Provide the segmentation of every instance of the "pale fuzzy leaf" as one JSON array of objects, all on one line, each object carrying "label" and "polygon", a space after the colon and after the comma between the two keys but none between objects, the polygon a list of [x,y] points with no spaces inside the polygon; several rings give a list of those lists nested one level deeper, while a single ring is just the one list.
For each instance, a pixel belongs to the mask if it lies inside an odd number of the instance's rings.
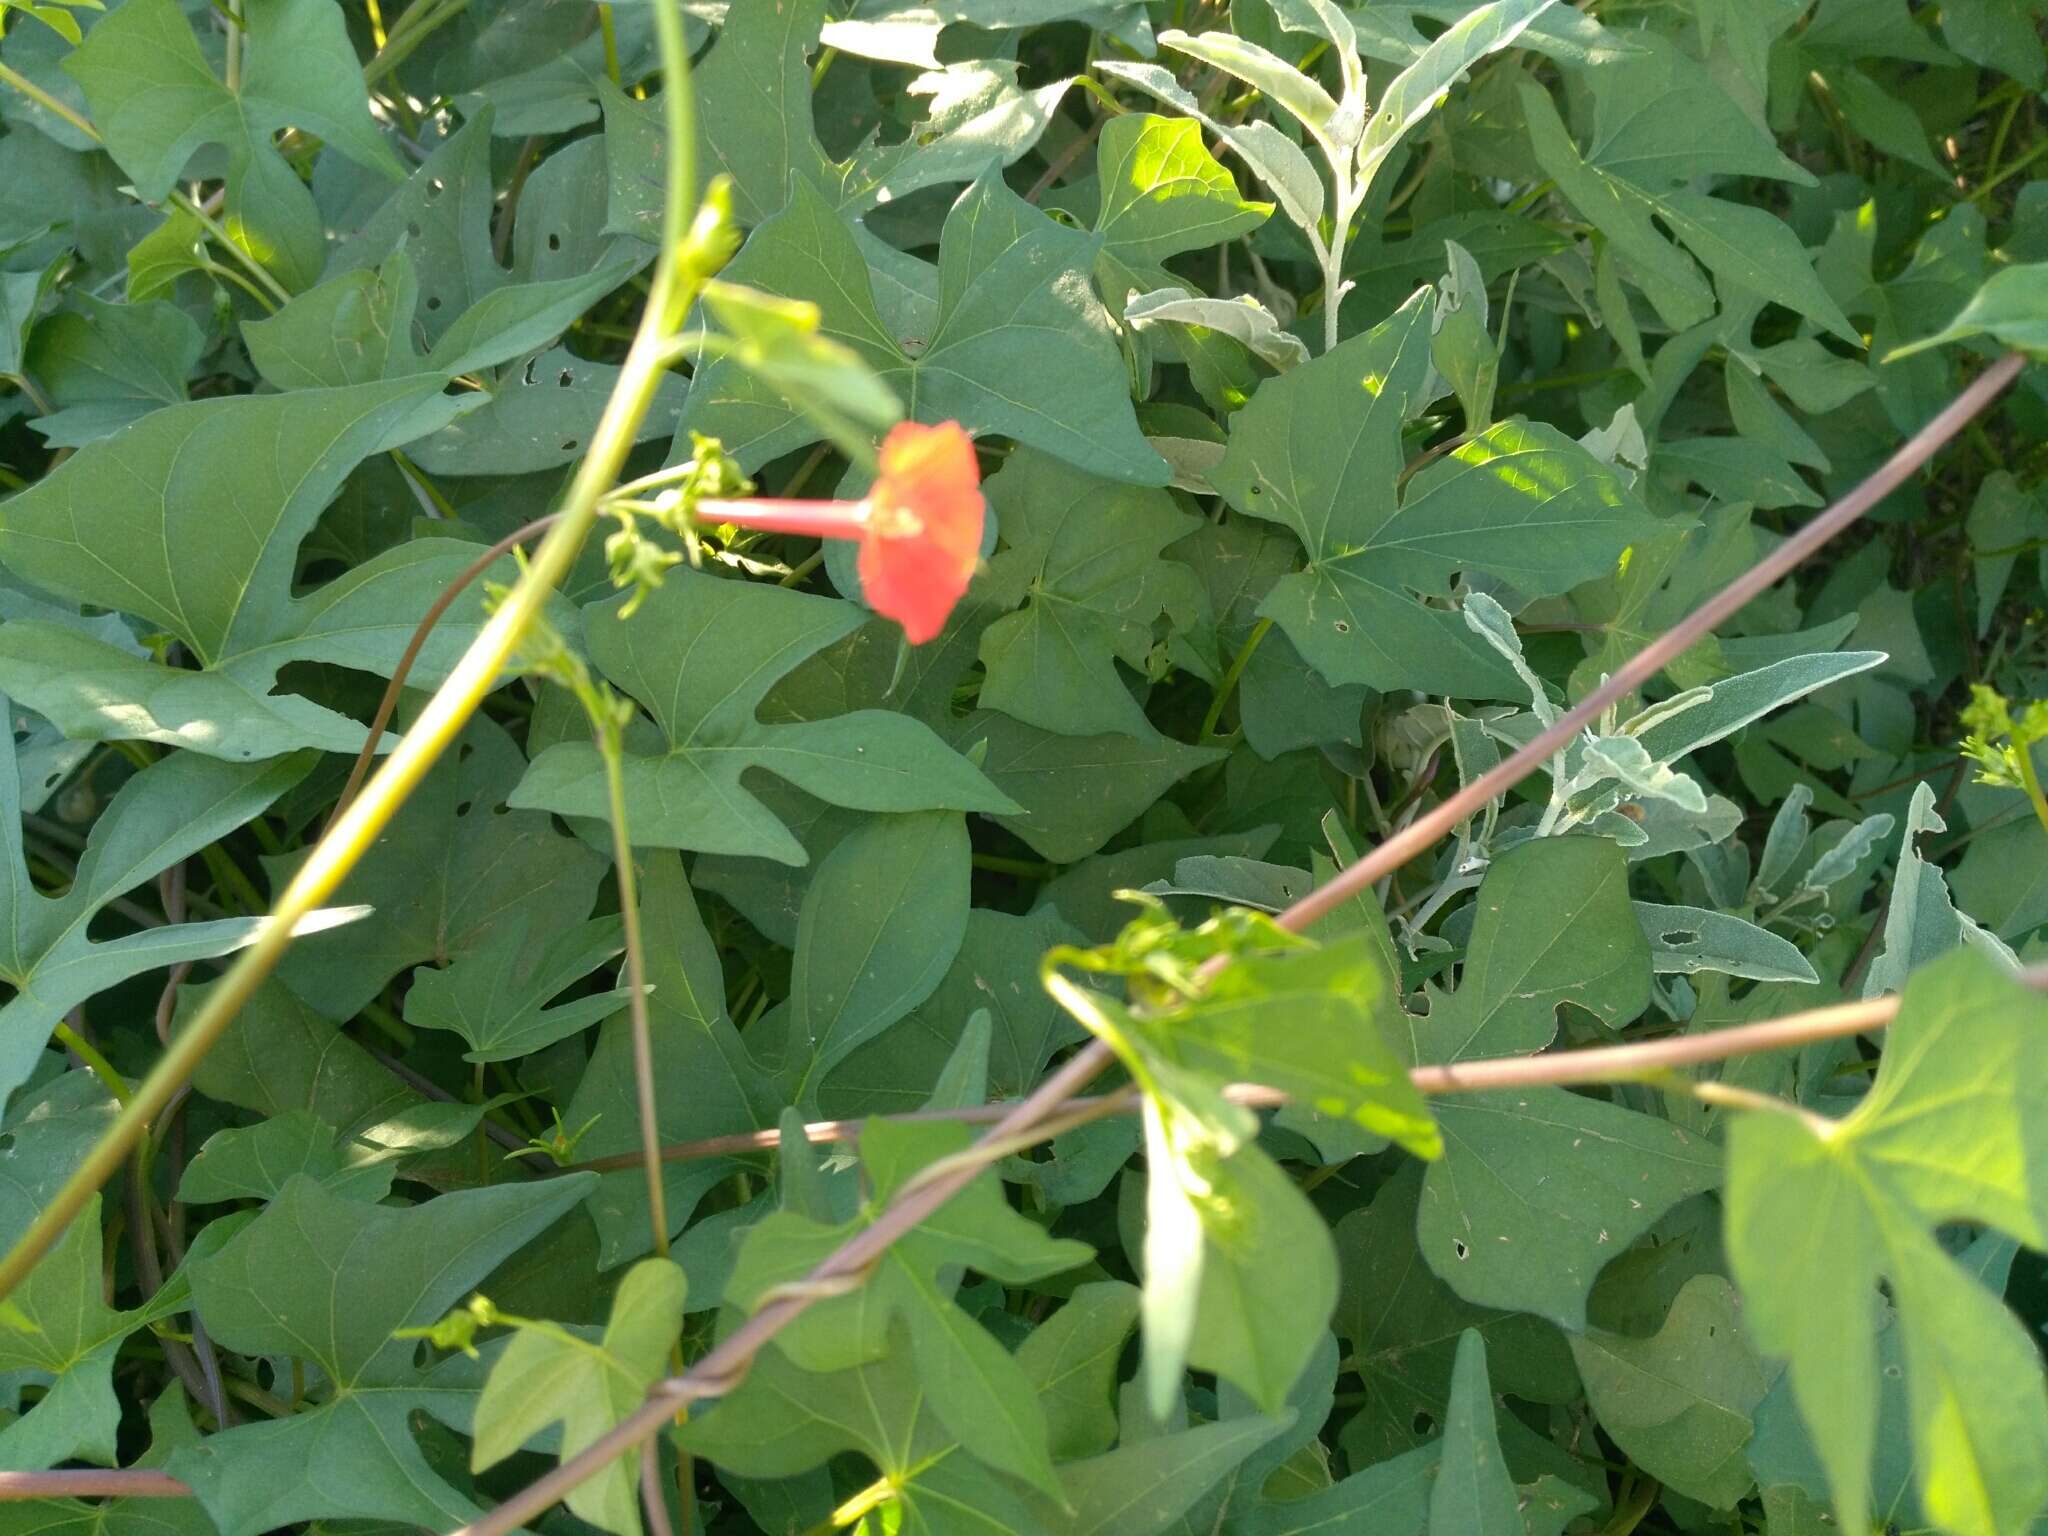
[{"label": "pale fuzzy leaf", "polygon": [[1229,300],[1192,296],[1180,289],[1163,289],[1141,294],[1134,293],[1125,301],[1125,321],[1141,331],[1149,326],[1170,323],[1202,327],[1231,336],[1277,370],[1284,371],[1308,360],[1308,348],[1298,337],[1282,329],[1277,319],[1255,298],[1245,294]]},{"label": "pale fuzzy leaf", "polygon": [[1717,972],[1759,981],[1818,983],[1819,977],[1797,946],[1753,923],[1729,914],[1688,906],[1637,902],[1633,905],[1650,945],[1652,969],[1661,974],[1690,974]]},{"label": "pale fuzzy leaf", "polygon": [[1921,854],[1921,838],[1946,830],[1946,823],[1935,809],[1935,793],[1928,783],[1916,785],[1905,819],[1892,893],[1885,915],[1883,946],[1865,974],[1863,996],[1870,997],[1902,989],[1912,972],[1958,948],[1974,949],[2008,971],[2017,969],[2020,961],[2001,939],[1955,907],[1943,871]]},{"label": "pale fuzzy leaf", "polygon": [[1634,721],[1625,722],[1622,729],[1638,737],[1656,762],[1669,764],[1722,739],[1755,720],[1813,691],[1881,665],[1886,658],[1883,652],[1854,651],[1794,657],[1711,684],[1711,697],[1700,705],[1636,729]]},{"label": "pale fuzzy leaf", "polygon": [[1556,0],[1494,0],[1467,13],[1427,46],[1418,58],[1391,81],[1381,93],[1356,147],[1357,179],[1361,191],[1369,190],[1384,164],[1405,137],[1442,100],[1458,77],[1481,59],[1511,45]]},{"label": "pale fuzzy leaf", "polygon": [[1234,76],[1292,115],[1315,138],[1329,161],[1335,164],[1350,146],[1350,138],[1340,140],[1331,132],[1340,107],[1317,82],[1262,47],[1222,29],[1193,35],[1175,28],[1157,34],[1161,45],[1199,60]]}]

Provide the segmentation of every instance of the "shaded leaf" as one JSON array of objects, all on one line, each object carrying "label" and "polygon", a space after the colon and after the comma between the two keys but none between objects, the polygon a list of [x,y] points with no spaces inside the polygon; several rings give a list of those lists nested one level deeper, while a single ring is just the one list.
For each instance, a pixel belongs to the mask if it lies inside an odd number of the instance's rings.
[{"label": "shaded leaf", "polygon": [[[975,1457],[1059,1496],[1047,1447],[1048,1423],[1017,1360],[957,1306],[938,1274],[963,1266],[1015,1284],[1059,1272],[1087,1259],[1087,1245],[1051,1238],[1007,1206],[992,1175],[985,1175],[894,1245],[859,1293],[814,1305],[778,1336],[775,1347],[808,1371],[844,1370],[889,1354],[892,1321],[908,1333],[908,1352],[940,1423]],[[872,1218],[870,1212],[831,1227],[785,1208],[750,1231],[729,1283],[728,1299],[751,1310],[777,1285],[800,1278]],[[918,1168],[965,1146],[971,1138],[964,1126],[877,1121],[864,1129],[862,1147],[878,1210]]]},{"label": "shaded leaf", "polygon": [[409,1418],[418,1408],[467,1423],[477,1387],[416,1366],[417,1342],[392,1338],[393,1329],[430,1325],[503,1260],[587,1195],[592,1176],[574,1176],[454,1194],[405,1210],[363,1205],[296,1177],[262,1215],[192,1265],[194,1299],[213,1339],[231,1350],[298,1357],[318,1370],[328,1389],[319,1405],[288,1418],[243,1424],[176,1452],[167,1470],[190,1484],[224,1536],[247,1536],[319,1514],[435,1525],[472,1518],[478,1510],[430,1468],[414,1438]]},{"label": "shaded leaf", "polygon": [[[305,746],[354,753],[365,738],[362,725],[304,698],[272,692],[279,670],[289,662],[319,661],[386,674],[395,667],[426,604],[478,554],[473,545],[438,538],[400,545],[301,598],[291,588],[296,550],[346,475],[371,453],[417,432],[438,382],[430,378],[194,402],[157,411],[125,431],[87,447],[8,505],[0,526],[0,561],[37,585],[76,601],[127,612],[186,646],[198,670],[161,665],[67,627],[29,619],[0,632],[0,684],[77,738],[152,740],[234,760],[271,757]],[[414,679],[431,682],[444,675],[484,621],[480,598],[426,643]]]},{"label": "shaded leaf", "polygon": [[[521,1327],[494,1364],[475,1405],[471,1466],[480,1472],[509,1456],[559,1419],[561,1458],[566,1461],[640,1407],[650,1385],[664,1373],[682,1322],[686,1286],[681,1269],[664,1258],[637,1263],[620,1281],[602,1338],[591,1342],[552,1325]],[[617,1536],[639,1536],[639,1452],[632,1452],[612,1462],[573,1490],[566,1501],[574,1513]]]}]

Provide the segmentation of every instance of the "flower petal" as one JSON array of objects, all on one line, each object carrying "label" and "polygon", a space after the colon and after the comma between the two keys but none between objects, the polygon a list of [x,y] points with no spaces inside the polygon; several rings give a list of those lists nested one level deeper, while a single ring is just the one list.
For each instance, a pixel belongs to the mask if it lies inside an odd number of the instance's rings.
[{"label": "flower petal", "polygon": [[858,561],[864,596],[871,607],[901,624],[911,642],[922,644],[938,635],[970,582],[979,562],[986,512],[972,440],[956,422],[932,426],[903,422],[890,431],[879,452],[880,473],[868,498],[869,513]]}]

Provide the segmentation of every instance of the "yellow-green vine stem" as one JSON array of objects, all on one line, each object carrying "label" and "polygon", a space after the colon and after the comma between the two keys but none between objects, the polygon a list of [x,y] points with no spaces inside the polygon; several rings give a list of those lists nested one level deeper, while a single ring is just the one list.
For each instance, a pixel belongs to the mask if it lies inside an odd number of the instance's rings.
[{"label": "yellow-green vine stem", "polygon": [[2015,736],[2014,741],[2015,749],[2013,755],[2016,760],[2023,788],[2044,831],[2048,831],[2048,795],[2044,795],[2043,787],[2032,758],[2030,742]]},{"label": "yellow-green vine stem", "polygon": [[129,1097],[128,1085],[104,1055],[67,1023],[61,1022],[55,1026],[54,1038],[73,1053],[102,1084],[118,1103],[126,1103]]},{"label": "yellow-green vine stem", "polygon": [[607,75],[613,85],[618,87],[622,84],[614,18],[611,4],[599,3],[598,16],[602,38],[604,62]]},{"label": "yellow-green vine stem", "polygon": [[197,201],[174,189],[168,200],[176,207],[193,217],[214,241],[245,269],[268,292],[268,298],[243,284],[270,313],[290,302],[292,294]]},{"label": "yellow-green vine stem", "polygon": [[224,84],[229,93],[238,95],[241,88],[244,20],[240,0],[225,0],[225,15],[227,21],[224,66]]},{"label": "yellow-green vine stem", "polygon": [[384,43],[363,70],[365,86],[374,86],[386,75],[396,68],[434,31],[463,12],[470,0],[417,0],[391,26]]},{"label": "yellow-green vine stem", "polygon": [[665,78],[663,95],[668,143],[663,241],[643,315],[615,388],[563,503],[561,518],[539,545],[528,568],[362,793],[327,831],[281,896],[253,945],[244,950],[138,1088],[132,1099],[0,1263],[0,1300],[10,1295],[102,1186],[118,1173],[135,1145],[280,960],[297,925],[334,893],[491,690],[528,626],[569,569],[596,515],[599,499],[614,483],[659,384],[666,339],[703,276],[687,236],[695,193],[694,130],[686,48],[676,0],[656,0],[654,10]]},{"label": "yellow-green vine stem", "polygon": [[4,63],[0,63],[0,81],[59,118],[81,133],[98,142],[101,136],[88,120]]}]

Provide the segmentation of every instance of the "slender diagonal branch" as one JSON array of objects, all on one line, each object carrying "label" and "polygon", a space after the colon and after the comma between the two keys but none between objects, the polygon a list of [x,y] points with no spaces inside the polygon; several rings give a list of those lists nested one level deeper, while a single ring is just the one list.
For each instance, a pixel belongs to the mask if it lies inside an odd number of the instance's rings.
[{"label": "slender diagonal branch", "polygon": [[[1898,998],[1891,995],[1797,1012],[1770,1020],[1705,1033],[1570,1051],[1415,1067],[1408,1075],[1418,1089],[1435,1097],[1541,1086],[1584,1086],[1650,1079],[1674,1069],[1883,1030],[1896,1015]],[[953,1109],[912,1111],[875,1117],[811,1122],[803,1127],[806,1140],[815,1144],[854,1142],[872,1119],[900,1122],[995,1123],[1010,1114],[1016,1100]],[[765,1129],[666,1145],[660,1151],[664,1162],[687,1161],[777,1149],[784,1139],[778,1128]],[[1067,1111],[1093,1116],[1136,1112],[1142,1101],[1137,1090],[1069,1099]],[[1223,1089],[1226,1099],[1253,1107],[1273,1107],[1288,1102],[1287,1096],[1261,1084],[1237,1083]],[[644,1152],[594,1158],[561,1171],[617,1171],[642,1166]],[[2017,979],[2038,990],[2048,991],[2048,964],[2022,970]]]},{"label": "slender diagonal branch", "polygon": [[34,1499],[109,1497],[128,1498],[190,1498],[194,1491],[181,1481],[154,1469],[131,1468],[127,1469],[91,1469],[20,1472],[0,1472],[0,1503]]},{"label": "slender diagonal branch", "polygon": [[[1404,828],[1286,911],[1277,920],[1301,930],[1435,844],[1463,820],[1537,770],[1607,708],[1654,678],[1662,669],[1903,484],[1947,442],[2012,383],[2026,360],[2011,353],[1995,362],[1866,480],[1635,656],[1578,705],[1495,768]],[[641,1407],[604,1436],[469,1526],[456,1536],[507,1536],[650,1434],[683,1404],[727,1394],[743,1379],[756,1353],[811,1303],[803,1293],[770,1300],[686,1373],[657,1384]],[[963,1161],[953,1173],[910,1189],[805,1278],[807,1288],[858,1274],[976,1178],[982,1166]],[[1056,1114],[1112,1061],[1099,1040],[1075,1053],[1028,1097],[1015,1105],[974,1145],[995,1157],[1008,1153],[1017,1136]],[[1459,1068],[1469,1080],[1477,1065]]]}]

